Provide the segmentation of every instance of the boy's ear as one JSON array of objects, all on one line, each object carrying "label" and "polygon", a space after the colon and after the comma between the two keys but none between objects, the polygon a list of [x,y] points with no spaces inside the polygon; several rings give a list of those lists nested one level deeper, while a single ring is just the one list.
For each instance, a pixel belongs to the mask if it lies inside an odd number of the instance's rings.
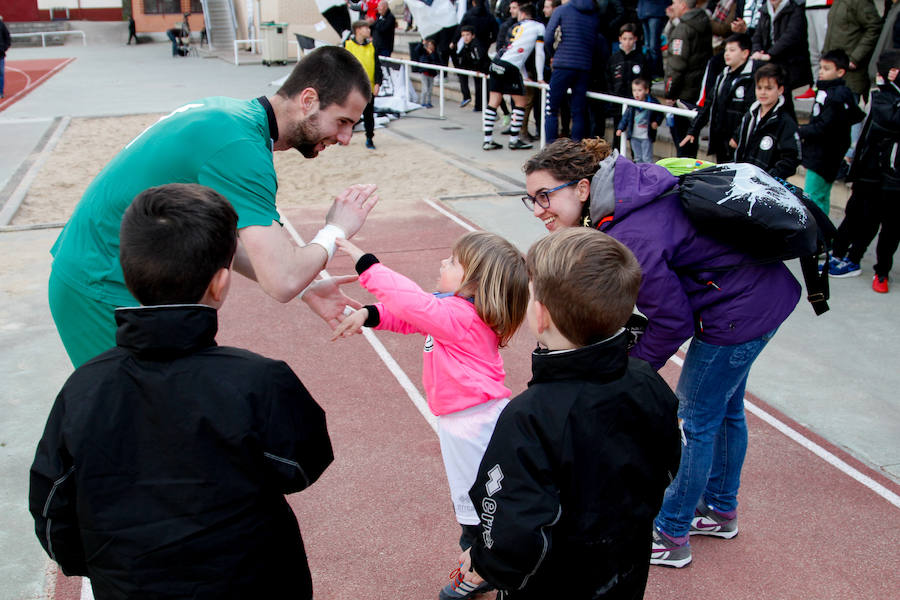
[{"label": "boy's ear", "polygon": [[533,313],[535,317],[538,334],[542,334],[546,331],[554,327],[552,317],[546,307],[539,301],[533,299],[534,307]]},{"label": "boy's ear", "polygon": [[227,268],[221,268],[214,275],[207,289],[206,295],[211,299],[217,303],[222,303],[226,297],[230,284],[231,270]]}]

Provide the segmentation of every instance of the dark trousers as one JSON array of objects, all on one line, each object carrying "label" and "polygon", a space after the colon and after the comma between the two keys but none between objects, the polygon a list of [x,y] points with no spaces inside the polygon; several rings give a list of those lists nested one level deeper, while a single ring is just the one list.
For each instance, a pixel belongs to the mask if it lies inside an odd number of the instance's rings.
[{"label": "dark trousers", "polygon": [[900,208],[896,199],[898,190],[884,190],[881,184],[873,182],[856,182],[851,196],[848,201],[845,211],[845,216],[838,229],[833,248],[833,254],[837,257],[845,257],[850,261],[859,264],[868,247],[878,233],[880,226],[881,230],[876,247],[876,256],[875,273],[884,277],[888,276],[893,264],[893,257],[900,243]]},{"label": "dark trousers", "polygon": [[138,39],[136,35],[136,31],[134,29],[130,29],[129,32],[129,37],[127,42],[127,46],[131,44],[132,38],[135,42],[135,45],[139,43]]},{"label": "dark trousers", "polygon": [[554,68],[551,76],[548,105],[545,126],[546,140],[548,144],[556,140],[559,135],[559,121],[560,107],[568,89],[572,88],[571,103],[572,119],[571,140],[578,141],[584,138],[586,119],[586,108],[587,100],[586,95],[590,75],[589,71],[576,69]]},{"label": "dark trousers", "polygon": [[374,136],[374,96],[366,106],[363,112],[363,118],[366,138],[371,140]]},{"label": "dark trousers", "polygon": [[[472,78],[474,81],[474,107],[476,111],[482,110],[482,99],[481,78]],[[460,89],[463,99],[471,99],[472,95],[472,91],[470,91],[469,82],[470,77],[465,75],[459,74],[458,77],[459,79]]]},{"label": "dark trousers", "polygon": [[676,146],[676,155],[679,157],[696,157],[699,149],[699,144],[697,140],[684,146],[679,146],[680,142],[686,136],[691,124],[691,119],[687,117],[675,115],[673,119],[673,125],[671,128],[672,139]]}]

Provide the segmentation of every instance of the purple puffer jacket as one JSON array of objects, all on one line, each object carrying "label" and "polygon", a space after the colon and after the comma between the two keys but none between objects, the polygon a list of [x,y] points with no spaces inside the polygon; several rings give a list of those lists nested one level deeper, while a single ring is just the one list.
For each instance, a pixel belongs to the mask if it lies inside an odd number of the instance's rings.
[{"label": "purple puffer jacket", "polygon": [[[631,354],[648,362],[656,369],[660,369],[683,342],[692,336],[714,345],[731,345],[747,342],[775,329],[790,315],[799,300],[801,286],[782,262],[746,266],[724,271],[703,271],[702,268],[727,267],[752,260],[748,256],[698,232],[685,215],[677,193],[663,194],[674,187],[678,180],[660,165],[636,164],[620,156],[614,163],[613,185],[615,200],[613,219],[601,224],[600,229],[625,244],[634,254],[642,267],[643,278],[636,306],[649,320],[649,325]],[[592,215],[593,222],[600,222],[599,215]]]}]

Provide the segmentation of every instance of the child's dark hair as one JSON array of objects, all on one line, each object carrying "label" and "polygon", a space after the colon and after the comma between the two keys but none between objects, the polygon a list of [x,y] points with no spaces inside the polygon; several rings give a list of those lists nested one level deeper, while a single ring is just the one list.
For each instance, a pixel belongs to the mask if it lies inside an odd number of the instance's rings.
[{"label": "child's dark hair", "polygon": [[293,98],[307,88],[311,88],[317,91],[320,111],[335,103],[343,105],[354,89],[368,101],[371,97],[371,85],[368,75],[359,60],[346,49],[336,46],[324,46],[305,54],[279,89],[276,95],[286,98]]},{"label": "child's dark hair", "polygon": [[877,71],[886,81],[890,70],[896,68],[900,69],[900,50],[888,50],[880,55],[877,62]]},{"label": "child's dark hair", "polygon": [[356,21],[352,23],[351,28],[354,36],[358,30],[364,27],[371,27],[371,24],[366,20],[360,20]]},{"label": "child's dark hair", "polygon": [[735,33],[730,36],[725,40],[725,44],[732,43],[736,43],[741,50],[750,51],[752,50],[752,40],[751,36],[745,33]]},{"label": "child's dark hair", "polygon": [[200,302],[216,272],[230,266],[237,246],[237,214],[231,205],[221,194],[210,188],[195,184],[169,184],[147,189],[139,194],[125,212],[120,227],[120,262],[128,289],[142,305],[188,304]]},{"label": "child's dark hair", "polygon": [[773,63],[767,63],[758,69],[754,75],[754,81],[758,84],[764,79],[773,79],[778,87],[784,87],[785,76],[784,71],[781,66]]},{"label": "child's dark hair", "polygon": [[470,33],[475,34],[475,28],[469,25],[465,25],[460,28],[460,32],[463,33],[467,32]]},{"label": "child's dark hair", "polygon": [[456,294],[473,298],[478,317],[495,332],[499,339],[499,346],[504,347],[524,320],[528,301],[528,281],[524,258],[517,248],[501,236],[489,232],[478,231],[465,234],[455,242],[452,252],[454,258],[462,266],[464,274]]},{"label": "child's dark hair", "polygon": [[640,77],[637,77],[632,80],[632,85],[638,85],[642,87],[648,91],[650,90],[650,84],[648,80]]},{"label": "child's dark hair", "polygon": [[640,38],[641,36],[637,26],[633,23],[629,22],[622,25],[619,29],[619,36],[625,33],[632,33],[635,37]]},{"label": "child's dark hair", "polygon": [[640,265],[630,250],[620,242],[593,228],[575,227],[565,229],[543,238],[534,244],[528,252],[526,262],[534,299],[545,306],[559,332],[575,345],[580,347],[601,341],[613,335],[623,327],[632,313],[642,279]]},{"label": "child's dark hair", "polygon": [[841,49],[834,49],[825,53],[821,56],[820,61],[825,61],[833,63],[837,69],[847,71],[849,70],[849,65],[850,61],[849,57],[845,51]]}]

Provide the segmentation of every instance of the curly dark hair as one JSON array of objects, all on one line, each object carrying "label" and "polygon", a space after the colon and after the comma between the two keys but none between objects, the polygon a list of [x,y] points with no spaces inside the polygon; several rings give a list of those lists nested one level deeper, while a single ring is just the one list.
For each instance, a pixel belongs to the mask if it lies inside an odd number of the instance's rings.
[{"label": "curly dark hair", "polygon": [[591,179],[598,169],[598,164],[612,153],[612,149],[606,141],[599,138],[586,138],[579,142],[566,138],[560,138],[534,155],[524,164],[523,169],[526,175],[539,171],[547,171],[560,181],[569,181],[583,179]]}]

